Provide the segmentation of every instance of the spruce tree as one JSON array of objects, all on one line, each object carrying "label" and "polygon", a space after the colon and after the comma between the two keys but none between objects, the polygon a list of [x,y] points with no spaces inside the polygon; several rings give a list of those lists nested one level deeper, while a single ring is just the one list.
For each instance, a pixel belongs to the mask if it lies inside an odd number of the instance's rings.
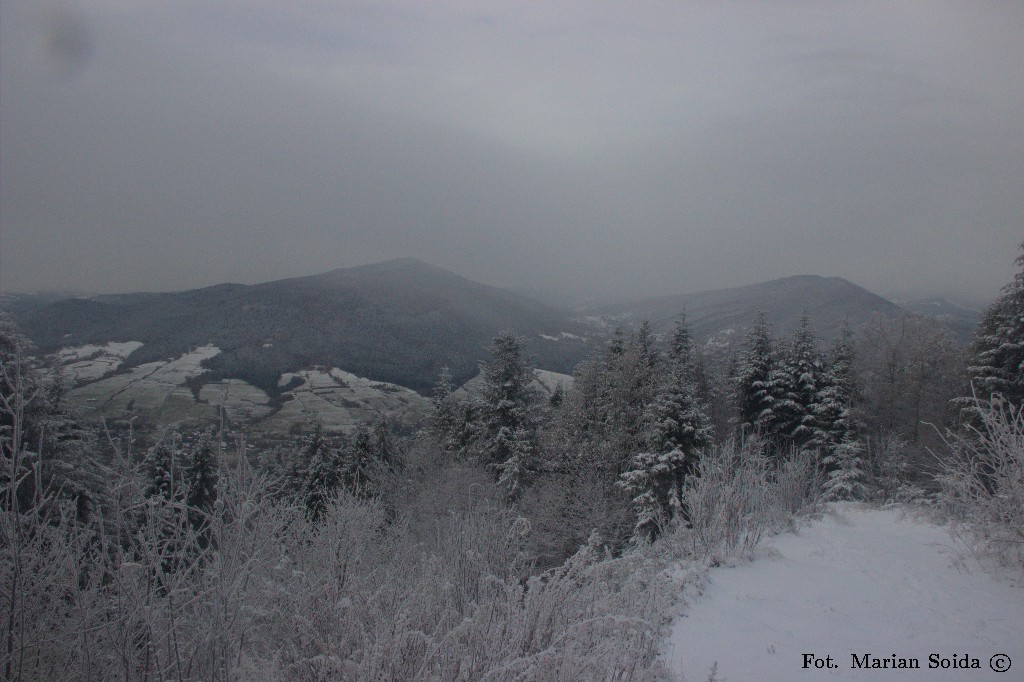
[{"label": "spruce tree", "polygon": [[782,443],[802,449],[812,442],[819,433],[818,414],[819,392],[822,387],[824,371],[823,364],[808,317],[803,314],[788,344],[772,384],[775,397],[773,432]]},{"label": "spruce tree", "polygon": [[217,498],[218,466],[217,456],[209,433],[203,433],[192,445],[190,449],[185,473],[186,503],[188,507],[198,513],[192,515],[194,519],[202,518],[202,514],[210,513]]},{"label": "spruce tree", "polygon": [[862,427],[854,412],[860,396],[854,373],[855,348],[852,331],[845,321],[840,333],[829,352],[825,369],[819,389],[816,410],[817,422],[815,435],[811,445],[820,452],[830,452],[843,441],[857,437]]},{"label": "spruce tree", "polygon": [[679,484],[680,474],[686,467],[685,455],[677,449],[666,453],[639,452],[632,457],[628,467],[621,475],[619,484],[630,496],[636,519],[633,536],[636,540],[653,540],[659,533],[665,521],[674,516],[679,514],[681,489]]},{"label": "spruce tree", "polygon": [[145,477],[145,486],[143,492],[146,498],[160,497],[167,501],[181,501],[184,496],[183,476],[184,472],[181,460],[181,456],[176,435],[162,437],[155,445],[148,450],[143,462],[143,470]]},{"label": "spruce tree", "polygon": [[775,422],[774,409],[774,400],[771,390],[771,383],[775,366],[775,352],[771,326],[768,322],[764,310],[758,312],[751,328],[748,333],[738,358],[736,373],[735,397],[739,422],[742,428],[760,431],[770,430]]},{"label": "spruce tree", "polygon": [[826,499],[835,500],[856,500],[865,498],[866,488],[863,482],[864,476],[862,459],[863,445],[859,440],[846,439],[837,446],[823,461],[829,473],[823,491]]},{"label": "spruce tree", "polygon": [[388,470],[396,470],[402,468],[403,463],[398,445],[392,435],[390,425],[387,419],[381,415],[373,424],[373,451],[377,460]]},{"label": "spruce tree", "polygon": [[291,475],[299,482],[299,492],[308,517],[315,520],[321,516],[331,495],[340,488],[344,480],[345,461],[343,451],[328,439],[321,424],[317,422],[314,426],[314,431],[307,439]]},{"label": "spruce tree", "polygon": [[365,424],[360,424],[351,435],[344,454],[343,483],[353,493],[362,496],[368,496],[373,482],[378,455],[374,446],[374,440]]},{"label": "spruce tree", "polygon": [[681,493],[687,477],[694,469],[701,450],[711,444],[711,426],[704,405],[698,397],[695,366],[689,330],[684,316],[677,325],[670,342],[662,381],[657,393],[645,412],[646,440],[643,451],[633,455],[620,478],[620,485],[630,494],[637,519],[634,533],[652,540],[662,521],[679,515],[682,509]]},{"label": "spruce tree", "polygon": [[647,448],[662,454],[678,449],[688,458],[711,443],[712,432],[705,403],[701,400],[697,383],[697,368],[693,353],[689,328],[683,316],[675,328],[670,344],[670,349],[662,380],[656,395],[649,406],[645,417]]},{"label": "spruce tree", "polygon": [[518,491],[520,480],[526,470],[536,432],[533,411],[537,398],[530,384],[535,373],[523,356],[521,339],[512,332],[506,332],[495,338],[489,348],[491,360],[483,366],[484,386],[481,399],[483,430],[481,450],[485,462],[497,471],[507,491]]},{"label": "spruce tree", "polygon": [[990,396],[997,395],[1018,408],[1024,405],[1024,243],[1021,243],[1021,253],[1015,261],[1021,269],[1003,289],[999,297],[985,312],[975,335],[973,346],[974,361],[968,369],[971,376],[974,389],[980,398],[986,399]]},{"label": "spruce tree", "polygon": [[445,449],[449,450],[453,449],[454,437],[456,431],[457,409],[456,402],[452,396],[453,391],[452,376],[449,369],[446,365],[441,370],[434,388],[431,404],[433,409],[429,422],[430,428],[439,444]]},{"label": "spruce tree", "polygon": [[34,413],[38,421],[36,428],[41,439],[36,445],[42,449],[40,480],[45,488],[74,503],[79,520],[86,520],[107,498],[107,481],[104,477],[104,468],[95,457],[97,446],[95,433],[85,427],[71,404],[66,379],[58,366],[50,369],[40,381],[39,410]]}]

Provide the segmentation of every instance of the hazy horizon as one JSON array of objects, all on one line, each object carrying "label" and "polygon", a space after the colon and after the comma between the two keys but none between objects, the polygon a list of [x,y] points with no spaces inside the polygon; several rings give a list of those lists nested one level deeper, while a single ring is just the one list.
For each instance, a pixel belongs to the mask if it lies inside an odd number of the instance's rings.
[{"label": "hazy horizon", "polygon": [[1024,68],[1024,5],[997,2],[961,3],[651,2],[638,7],[581,3],[442,2],[225,2],[0,0],[0,290],[107,293],[184,290],[228,282],[248,284],[413,256],[486,284],[565,299],[628,299],[741,286],[802,273],[842,277],[881,296],[905,299],[935,295],[982,303],[991,300],[1015,272],[1014,259],[1024,234]]}]

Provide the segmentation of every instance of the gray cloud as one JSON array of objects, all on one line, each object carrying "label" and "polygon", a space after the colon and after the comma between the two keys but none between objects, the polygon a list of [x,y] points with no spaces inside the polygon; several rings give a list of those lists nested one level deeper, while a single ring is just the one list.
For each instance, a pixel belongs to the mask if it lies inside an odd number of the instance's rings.
[{"label": "gray cloud", "polygon": [[411,254],[493,284],[568,293],[628,296],[730,286],[797,273],[839,274],[882,293],[940,292],[987,298],[1011,277],[1024,209],[1024,77],[1023,8],[1010,3],[807,3],[653,2],[639,6],[584,3],[374,2],[85,2],[75,5],[3,0],[0,27],[0,286],[12,289],[53,288],[101,291],[186,288],[224,281],[259,281]]}]

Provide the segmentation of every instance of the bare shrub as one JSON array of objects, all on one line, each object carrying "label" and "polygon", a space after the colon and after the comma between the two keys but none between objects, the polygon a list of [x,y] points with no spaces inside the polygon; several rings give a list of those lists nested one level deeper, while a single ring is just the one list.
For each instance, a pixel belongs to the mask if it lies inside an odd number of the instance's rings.
[{"label": "bare shrub", "polygon": [[820,483],[810,457],[806,453],[793,452],[780,461],[766,456],[763,444],[752,439],[740,446],[733,443],[706,451],[698,462],[694,475],[688,477],[683,496],[688,513],[690,527],[688,532],[694,553],[718,561],[730,556],[748,556],[764,534],[785,524],[795,515],[816,504]]},{"label": "bare shrub", "polygon": [[941,487],[942,508],[955,520],[961,536],[978,556],[993,557],[1002,562],[1024,568],[1024,410],[994,397],[991,401],[976,401],[977,423],[963,432],[947,435],[947,441],[951,454],[949,458],[940,461],[940,472],[937,477]]}]

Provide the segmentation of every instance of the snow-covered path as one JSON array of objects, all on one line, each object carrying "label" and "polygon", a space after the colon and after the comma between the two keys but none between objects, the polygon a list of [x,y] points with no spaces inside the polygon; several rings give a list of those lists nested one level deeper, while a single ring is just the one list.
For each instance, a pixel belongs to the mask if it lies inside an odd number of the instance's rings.
[{"label": "snow-covered path", "polygon": [[[1024,581],[1012,574],[995,579],[964,555],[947,531],[894,509],[872,510],[846,504],[835,507],[823,520],[807,524],[796,534],[779,535],[764,542],[755,561],[711,570],[706,588],[674,623],[665,661],[688,682],[703,682],[717,660],[717,679],[738,682],[813,680],[1002,680],[1024,680]],[[917,659],[920,670],[867,669],[854,667],[853,654],[864,664],[864,655],[898,664],[901,659]],[[929,668],[931,654],[961,663],[975,658],[980,669]],[[997,654],[1006,654],[1013,666],[1003,674],[992,671],[989,661]],[[1005,659],[992,661],[998,668]]]}]

